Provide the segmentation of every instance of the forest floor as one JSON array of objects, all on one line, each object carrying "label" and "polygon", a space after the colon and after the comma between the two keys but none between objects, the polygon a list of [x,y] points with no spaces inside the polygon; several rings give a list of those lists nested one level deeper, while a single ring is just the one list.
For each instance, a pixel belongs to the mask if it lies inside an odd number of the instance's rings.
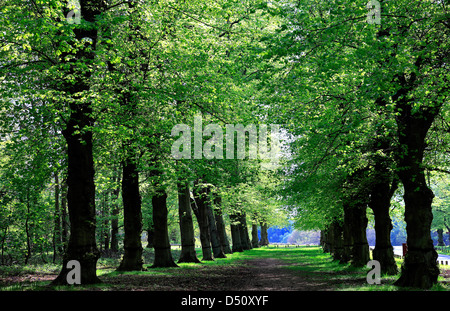
[{"label": "forest floor", "polygon": [[[149,263],[146,271],[128,272],[115,272],[119,262],[119,258],[103,258],[99,260],[97,275],[104,283],[93,285],[83,285],[66,287],[62,286],[54,287],[49,285],[59,271],[58,265],[44,267],[40,266],[29,267],[25,269],[18,269],[0,270],[0,290],[35,290],[118,291],[272,291],[353,291],[358,290],[367,291],[382,290],[391,291],[400,289],[391,285],[398,277],[382,277],[382,285],[368,285],[366,279],[368,268],[356,268],[333,261],[329,254],[324,254],[319,247],[280,248],[270,247],[265,247],[229,255],[225,258],[219,258],[212,261],[206,261],[199,264],[179,264],[180,268],[151,268]],[[439,277],[439,283],[431,290],[450,290],[450,274],[448,270],[442,270],[443,274]],[[146,249],[145,256],[145,262],[152,262],[152,252]],[[174,251],[175,259],[179,252]],[[198,257],[201,258],[201,250]]]}]

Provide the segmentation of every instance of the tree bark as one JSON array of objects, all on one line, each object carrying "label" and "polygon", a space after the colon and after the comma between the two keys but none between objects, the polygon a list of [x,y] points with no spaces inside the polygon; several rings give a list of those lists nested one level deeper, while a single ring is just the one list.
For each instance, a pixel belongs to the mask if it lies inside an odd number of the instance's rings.
[{"label": "tree bark", "polygon": [[70,223],[70,235],[66,253],[64,256],[62,269],[59,275],[53,282],[54,285],[67,284],[67,274],[69,271],[66,267],[69,260],[76,260],[80,263],[81,269],[81,284],[88,284],[99,283],[100,281],[96,274],[96,263],[100,255],[96,244],[95,231],[96,227],[95,204],[94,167],[92,153],[92,133],[88,131],[77,132],[79,125],[82,128],[91,123],[88,116],[90,109],[85,107],[86,111],[76,105],[74,105],[71,118],[64,133],[68,147],[68,175],[67,182],[68,188],[67,199]]},{"label": "tree bark", "polygon": [[322,248],[324,253],[329,253],[330,251],[329,233],[329,229],[328,228],[324,228],[326,229],[321,230],[321,242]]},{"label": "tree bark", "polygon": [[90,107],[86,105],[76,105],[72,105],[71,117],[63,133],[66,139],[68,148],[68,175],[67,182],[68,188],[67,199],[70,223],[70,235],[66,253],[63,260],[63,266],[59,275],[53,282],[54,285],[67,284],[67,274],[69,271],[66,266],[69,260],[76,260],[80,262],[81,270],[81,284],[88,284],[99,283],[100,281],[96,274],[96,263],[100,255],[96,243],[95,231],[96,230],[94,168],[92,150],[92,133],[84,128],[92,123],[92,121],[89,116],[91,111]]},{"label": "tree bark", "polygon": [[118,252],[119,246],[118,236],[119,232],[119,224],[118,220],[119,216],[119,206],[117,202],[118,197],[119,199],[120,187],[120,169],[116,170],[117,174],[113,178],[113,182],[116,183],[117,181],[117,187],[112,190],[112,199],[113,203],[111,223],[111,232],[110,237],[111,235],[110,247],[111,251],[115,253]]},{"label": "tree bark", "polygon": [[441,228],[439,229],[437,229],[438,238],[438,242],[437,246],[445,246],[443,233],[443,229]]},{"label": "tree bark", "polygon": [[261,232],[261,236],[260,245],[263,246],[268,246],[269,244],[267,229],[267,224],[264,222],[260,222]]},{"label": "tree bark", "polygon": [[154,262],[151,268],[164,267],[179,267],[173,260],[171,252],[171,248],[168,231],[167,216],[168,212],[167,207],[167,194],[165,190],[161,188],[158,188],[155,195],[152,198],[153,212],[154,234],[153,245],[154,243],[155,257]]},{"label": "tree bark", "polygon": [[153,248],[154,246],[153,239],[154,241],[154,227],[151,223],[147,229],[147,244],[146,248]]},{"label": "tree bark", "polygon": [[224,254],[231,254],[232,252],[227,236],[226,231],[223,215],[221,207],[221,197],[215,194],[214,197],[214,211],[216,224],[220,242],[223,250]]},{"label": "tree bark", "polygon": [[243,248],[241,242],[241,237],[239,227],[239,221],[238,216],[234,214],[230,214],[230,227],[232,239],[232,252],[243,252]]},{"label": "tree bark", "polygon": [[109,197],[109,193],[110,192],[106,191],[103,193],[104,201],[103,199],[103,204],[102,215],[104,219],[103,223],[102,232],[103,239],[104,245],[104,251],[108,253],[110,246],[110,242],[109,221],[110,216],[109,211],[109,206],[108,201]]},{"label": "tree bark", "polygon": [[252,247],[255,248],[259,248],[258,228],[258,225],[255,223],[253,223],[252,226],[252,241],[251,239]]},{"label": "tree bark", "polygon": [[215,217],[213,213],[213,209],[211,205],[211,202],[209,200],[206,202],[206,206],[208,215],[209,231],[210,231],[211,243],[214,258],[226,258],[226,256],[223,251],[218,232],[216,224]]},{"label": "tree bark", "polygon": [[211,248],[211,240],[209,228],[209,222],[206,201],[208,198],[208,193],[207,188],[196,185],[194,188],[194,212],[196,216],[199,225],[200,233],[200,239],[202,248],[202,252],[203,256],[202,260],[207,261],[214,260],[213,255]]},{"label": "tree bark", "polygon": [[396,119],[398,127],[398,135],[400,148],[397,155],[398,175],[404,187],[405,216],[407,236],[408,251],[401,270],[401,276],[394,285],[422,288],[427,289],[436,284],[440,272],[436,262],[438,255],[434,248],[431,236],[431,224],[433,216],[431,207],[434,195],[432,191],[427,185],[422,162],[426,144],[425,139],[428,131],[439,110],[439,106],[424,108],[418,111],[412,111],[413,104],[408,99],[409,88],[414,81],[414,75],[408,83],[405,77],[399,77],[404,87],[397,92],[393,98],[396,103],[398,115]]},{"label": "tree bark", "polygon": [[58,174],[57,172],[54,173],[55,185],[55,190],[54,194],[55,202],[54,221],[53,244],[53,262],[54,264],[56,260],[56,256],[62,252],[61,228],[61,224],[60,199],[60,188]]},{"label": "tree bark", "polygon": [[66,251],[67,247],[69,231],[69,226],[67,212],[67,182],[66,180],[62,183],[61,194],[61,208],[60,206],[61,213],[62,235],[61,237],[62,241],[63,251]]},{"label": "tree bark", "polygon": [[192,217],[191,208],[189,186],[187,182],[183,183],[179,182],[177,186],[178,186],[178,196],[179,216],[180,222],[179,220],[181,239],[181,253],[178,262],[179,263],[185,262],[200,263],[199,259],[197,257],[195,249],[195,241],[193,221]]},{"label": "tree bark", "polygon": [[239,228],[241,243],[243,250],[250,250],[251,248],[250,239],[249,239],[247,226],[245,213],[240,213],[239,216]]},{"label": "tree bark", "polygon": [[[97,40],[97,27],[76,27],[73,31],[77,40],[73,45],[84,42],[83,38],[87,37],[91,39],[90,43],[85,42],[83,47],[75,48],[75,52],[65,52],[61,59],[70,59],[64,57],[73,55],[74,59],[65,61],[70,65],[69,71],[75,75],[75,83],[69,82],[63,87],[74,99],[69,103],[70,115],[63,133],[67,143],[68,153],[68,175],[67,179],[68,191],[67,196],[69,216],[71,225],[70,236],[61,271],[52,284],[67,284],[67,274],[69,270],[66,263],[71,260],[76,260],[80,263],[81,271],[81,284],[99,283],[100,279],[96,276],[96,264],[100,254],[97,248],[95,233],[96,226],[95,205],[94,166],[92,148],[92,132],[89,128],[93,123],[91,102],[81,101],[78,94],[89,89],[88,81],[91,75],[89,71],[81,75],[75,71],[79,66],[78,62],[86,59],[88,63],[94,59]],[[104,5],[103,1],[96,0],[88,2],[82,1],[80,10],[84,21],[96,26],[96,18],[101,14]]]},{"label": "tree bark", "polygon": [[344,213],[343,221],[342,247],[341,262],[351,262],[351,266],[360,267],[365,266],[370,260],[369,246],[367,241],[366,232],[368,221],[366,211],[369,198],[368,184],[370,180],[367,169],[358,169],[348,177],[344,185],[343,190],[344,197],[343,201]]},{"label": "tree bark", "polygon": [[396,180],[392,181],[389,170],[378,161],[377,161],[373,178],[374,182],[371,191],[369,206],[373,210],[375,221],[375,227],[376,241],[375,248],[373,251],[373,259],[380,262],[381,270],[381,274],[396,275],[398,271],[390,238],[390,234],[393,227],[389,213],[390,201],[394,193],[398,183]]},{"label": "tree bark", "polygon": [[367,239],[366,232],[368,221],[366,211],[367,207],[365,203],[359,201],[353,208],[352,216],[353,219],[351,228],[352,234],[353,245],[351,255],[352,253],[351,265],[357,267],[362,267],[367,265],[370,260],[370,256],[369,247]]},{"label": "tree bark", "polygon": [[168,222],[167,218],[168,214],[167,203],[167,195],[166,190],[161,180],[163,176],[162,171],[158,169],[153,169],[150,173],[150,175],[153,179],[153,183],[155,192],[152,198],[152,202],[153,214],[152,218],[153,224],[153,246],[155,253],[154,264],[153,262],[152,268],[163,267],[179,267],[174,261],[172,257],[171,248],[168,230]]},{"label": "tree bark", "polygon": [[139,190],[139,174],[136,164],[132,158],[128,157],[124,160],[123,167],[122,191],[124,222],[124,230],[125,234],[124,239],[124,255],[120,264],[117,270],[120,271],[143,271],[142,246],[141,240],[142,228],[141,198]]},{"label": "tree bark", "polygon": [[338,220],[334,220],[331,226],[332,247],[331,251],[333,259],[336,260],[340,261],[342,259],[343,251],[343,224]]},{"label": "tree bark", "polygon": [[344,202],[344,214],[343,237],[343,250],[342,257],[340,261],[342,263],[346,263],[351,261],[352,257],[352,250],[354,242],[353,240],[352,231],[352,224],[353,226],[352,219],[352,208],[349,202]]},{"label": "tree bark", "polygon": [[118,242],[119,227],[118,223],[119,209],[117,202],[116,204],[115,202],[112,211],[111,228],[111,232],[110,236],[111,236],[110,246],[110,250],[115,253],[118,252],[119,245]]}]

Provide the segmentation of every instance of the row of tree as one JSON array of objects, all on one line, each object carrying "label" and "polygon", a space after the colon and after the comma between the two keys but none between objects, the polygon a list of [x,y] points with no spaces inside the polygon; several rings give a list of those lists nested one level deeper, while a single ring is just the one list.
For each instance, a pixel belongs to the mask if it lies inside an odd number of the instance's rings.
[{"label": "row of tree", "polygon": [[[285,170],[284,197],[294,214],[299,228],[309,230],[322,230],[322,239],[325,250],[331,250],[336,259],[359,266],[366,265],[369,260],[369,249],[366,235],[368,207],[374,215],[376,240],[373,258],[381,263],[382,273],[397,274],[390,237],[392,226],[390,215],[393,194],[403,195],[408,252],[396,285],[428,288],[437,283],[439,271],[436,261],[437,255],[430,235],[433,217],[432,208],[433,197],[432,184],[438,171],[448,173],[449,44],[450,26],[448,16],[448,1],[372,1],[370,8],[366,7],[367,1],[337,1],[288,1],[279,4],[278,11],[284,19],[277,36],[273,37],[271,55],[273,61],[271,87],[267,99],[277,104],[272,105],[272,118],[285,125],[291,135],[291,157]],[[448,209],[441,206],[442,217],[448,219]],[[377,21],[371,19],[379,13],[382,17]],[[373,5],[379,3],[379,12]],[[446,229],[441,221],[441,229]]]},{"label": "row of tree", "polygon": [[[433,172],[447,173],[449,56],[448,1],[400,0],[380,1],[381,21],[369,19],[377,8],[366,9],[367,0],[306,1],[220,0],[213,3],[200,0],[126,1],[82,0],[74,3],[13,0],[2,6],[0,13],[0,73],[3,168],[3,206],[17,206],[25,223],[22,232],[8,230],[8,220],[2,221],[2,233],[26,235],[26,245],[34,224],[42,220],[42,195],[50,177],[65,185],[53,193],[68,200],[54,209],[62,214],[67,203],[70,231],[61,272],[55,283],[65,283],[68,260],[77,259],[82,265],[82,283],[98,282],[95,271],[99,253],[96,236],[98,232],[97,217],[109,214],[115,219],[123,214],[124,254],[120,269],[141,269],[142,204],[151,204],[156,267],[171,261],[167,223],[167,204],[169,189],[180,194],[181,223],[191,231],[188,211],[189,192],[195,200],[191,205],[197,216],[205,258],[224,247],[221,213],[229,216],[236,249],[246,241],[234,225],[253,219],[256,224],[278,216],[276,208],[282,197],[300,229],[322,230],[324,245],[330,244],[336,259],[358,265],[367,264],[369,251],[366,234],[368,206],[374,213],[376,236],[374,259],[380,261],[383,272],[396,273],[390,237],[392,226],[390,217],[391,197],[402,191],[409,252],[396,285],[428,288],[437,282],[439,271],[431,236],[433,192],[431,178]],[[283,127],[285,164],[278,172],[261,169],[262,159],[226,159],[208,155],[221,153],[211,129],[198,136],[193,116],[202,113],[204,123],[233,124],[277,124]],[[184,124],[194,131],[194,160],[182,159],[176,161],[170,156],[174,140],[172,130],[176,124]],[[214,224],[218,239],[213,240],[205,224]],[[9,220],[19,217],[6,208],[3,212]],[[446,208],[441,207],[443,221],[447,221]],[[226,206],[215,212],[210,206]]]},{"label": "row of tree", "polygon": [[[186,124],[195,130],[194,116],[201,113],[204,123],[231,124],[258,124],[264,112],[259,107],[251,75],[258,67],[257,56],[246,52],[262,47],[259,39],[270,25],[265,1],[220,1],[212,3],[205,1],[113,1],[93,0],[44,2],[31,0],[1,3],[0,55],[2,154],[2,199],[0,231],[3,261],[5,252],[10,254],[27,243],[25,265],[32,254],[42,252],[53,244],[54,254],[64,251],[61,271],[53,284],[67,284],[67,261],[76,260],[81,263],[81,284],[100,282],[95,272],[101,249],[116,251],[122,246],[120,237],[123,232],[123,256],[118,270],[141,270],[143,266],[141,236],[144,229],[148,231],[155,253],[154,267],[176,266],[171,254],[168,227],[168,196],[176,193],[182,248],[180,262],[198,262],[195,251],[195,235],[191,209],[197,218],[204,261],[220,257],[231,251],[241,251],[258,245],[257,226],[261,225],[263,235],[261,244],[267,243],[267,224],[281,217],[272,193],[278,178],[271,172],[261,168],[262,159],[230,159],[218,161],[207,157],[193,161],[185,159],[175,160],[171,153],[174,140],[172,129],[178,124]],[[206,145],[209,137],[201,129],[203,137],[193,139],[193,145]],[[225,224],[230,224],[232,250],[228,241]],[[248,226],[252,226],[252,239],[249,238]]]}]

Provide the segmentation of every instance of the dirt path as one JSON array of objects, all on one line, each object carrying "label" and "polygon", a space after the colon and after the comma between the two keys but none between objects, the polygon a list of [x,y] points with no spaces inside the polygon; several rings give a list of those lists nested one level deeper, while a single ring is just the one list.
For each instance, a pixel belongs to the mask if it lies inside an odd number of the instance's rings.
[{"label": "dirt path", "polygon": [[246,261],[253,273],[251,278],[246,286],[243,290],[279,291],[289,291],[334,290],[328,283],[316,279],[304,273],[287,269],[288,265],[281,260],[274,258],[259,258]]},{"label": "dirt path", "polygon": [[[195,291],[199,290],[220,291],[251,291],[255,290],[266,291],[333,290],[330,286],[301,273],[287,269],[288,265],[278,258],[256,258],[243,261],[237,265],[219,265],[215,266],[201,265],[194,269],[184,268],[178,268],[162,269],[155,273],[151,270],[137,274],[127,274],[105,275],[100,277],[104,283],[98,286],[85,288],[87,290],[99,290],[103,289],[125,291]],[[38,275],[28,274],[19,276],[13,276],[5,278],[0,277],[0,286],[8,286],[20,284],[23,289],[29,288],[33,282],[45,282],[39,290],[52,290],[47,286],[57,275]]]}]

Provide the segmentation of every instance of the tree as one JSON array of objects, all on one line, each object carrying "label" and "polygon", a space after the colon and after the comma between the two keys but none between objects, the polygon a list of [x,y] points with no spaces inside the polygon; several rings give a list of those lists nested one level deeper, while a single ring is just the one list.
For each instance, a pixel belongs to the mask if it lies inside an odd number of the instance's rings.
[{"label": "tree", "polygon": [[445,246],[444,236],[444,232],[450,232],[450,217],[449,204],[447,203],[448,197],[448,178],[447,174],[439,173],[434,173],[433,176],[433,181],[431,185],[430,185],[433,190],[435,197],[433,201],[433,217],[432,228],[436,229],[439,235],[438,246]]},{"label": "tree", "polygon": [[373,183],[371,187],[369,206],[373,211],[375,219],[376,245],[373,251],[373,259],[380,261],[381,273],[385,274],[394,275],[398,272],[396,263],[394,257],[393,248],[391,242],[391,238],[392,222],[389,214],[390,202],[393,195],[398,186],[399,181],[394,177],[391,168],[392,166],[387,163],[388,159],[382,155],[375,155],[375,168],[373,174],[376,175],[372,177]]},{"label": "tree", "polygon": [[195,249],[195,241],[193,221],[192,222],[191,204],[189,186],[187,182],[184,183],[180,182],[177,184],[178,194],[179,218],[181,241],[181,245],[182,247],[180,257],[178,263],[187,262],[191,262],[198,263],[200,262],[197,257]]},{"label": "tree", "polygon": [[[87,82],[92,73],[89,69],[86,73],[79,73],[78,66],[83,62],[89,67],[95,55],[98,28],[94,26],[88,27],[74,27],[73,32],[75,36],[73,41],[68,43],[73,45],[72,52],[62,52],[61,57],[62,65],[68,65],[68,74],[75,74],[75,83],[66,80],[62,90],[71,95],[72,99],[69,103],[71,113],[66,128],[62,131],[67,143],[68,153],[68,172],[67,183],[68,187],[67,198],[71,228],[69,241],[62,268],[60,273],[52,284],[67,284],[67,263],[71,260],[78,260],[81,267],[81,284],[88,284],[96,283],[100,281],[96,274],[96,263],[99,256],[95,236],[95,195],[94,170],[92,148],[92,132],[88,129],[94,123],[91,116],[92,110],[90,100],[85,100],[78,94],[89,91],[89,86]],[[85,21],[93,25],[104,9],[104,4],[100,1],[81,1],[80,6],[80,11]],[[79,48],[77,42],[83,42]],[[89,37],[91,42],[84,39]]]},{"label": "tree", "polygon": [[167,194],[163,184],[160,181],[162,174],[156,171],[153,176],[155,179],[155,192],[152,198],[153,212],[154,234],[153,245],[155,252],[155,259],[152,268],[163,267],[178,267],[172,257],[167,224]]},{"label": "tree", "polygon": [[142,247],[141,241],[142,225],[141,200],[139,189],[139,177],[136,163],[135,163],[130,159],[126,159],[123,164],[122,193],[124,212],[124,228],[125,232],[124,245],[124,255],[118,269],[120,271],[126,271],[143,270]]},{"label": "tree", "polygon": [[203,256],[202,260],[206,261],[209,260],[213,260],[213,254],[211,248],[211,239],[209,227],[208,206],[209,202],[208,201],[209,191],[207,185],[204,185],[196,183],[193,190],[194,196],[194,204],[193,209],[198,221],[200,232],[200,240],[202,248],[202,252]]},{"label": "tree", "polygon": [[[68,169],[67,174],[67,202],[71,226],[70,235],[61,271],[54,284],[66,284],[66,276],[68,272],[66,265],[69,260],[78,260],[83,268],[81,274],[81,282],[86,284],[99,282],[96,272],[96,263],[99,255],[95,239],[95,202],[94,167],[92,151],[92,99],[88,82],[93,73],[98,37],[98,27],[96,21],[105,8],[102,1],[81,1],[80,8],[84,23],[71,25],[65,22],[65,17],[69,11],[58,3],[53,3],[45,6],[35,3],[25,3],[13,1],[3,8],[2,13],[11,12],[8,16],[9,22],[4,26],[6,31],[11,27],[17,29],[3,38],[9,48],[1,50],[3,54],[11,47],[17,51],[4,64],[14,69],[13,75],[22,79],[29,76],[26,88],[29,92],[29,98],[39,98],[47,103],[52,102],[48,107],[48,112],[57,122],[64,120],[64,126],[62,132],[67,144]],[[7,91],[13,98],[18,97],[14,87]]]},{"label": "tree", "polygon": [[[296,114],[302,115],[305,126],[295,134],[303,141],[311,141],[311,133],[323,138],[325,152],[322,158],[313,151],[310,156],[318,158],[312,162],[323,166],[324,161],[337,162],[328,172],[338,167],[344,178],[350,171],[348,165],[355,162],[357,152],[365,153],[363,146],[367,146],[368,137],[375,138],[372,125],[381,124],[393,129],[397,144],[394,150],[395,170],[405,189],[405,218],[407,223],[408,241],[413,250],[406,259],[398,285],[428,288],[436,283],[438,272],[430,234],[432,194],[426,184],[424,176],[423,159],[428,131],[447,99],[448,76],[444,73],[448,62],[447,41],[441,35],[447,36],[448,28],[445,23],[445,6],[429,1],[406,2],[402,1],[381,3],[383,21],[380,26],[366,22],[365,2],[330,2],[320,1],[312,7],[302,3],[280,5],[279,10],[288,20],[281,28],[278,40],[286,47],[286,51],[280,51],[279,47],[273,49],[279,60],[288,61],[292,64],[276,72],[276,77],[284,76],[283,89],[276,94],[285,104],[292,98],[307,104]],[[290,85],[303,85],[305,89],[286,88]],[[291,112],[289,105],[285,105],[281,111]],[[313,165],[310,171],[317,175],[317,168]],[[310,128],[304,119],[314,121]],[[326,103],[326,107],[312,105],[316,103]],[[353,166],[357,169],[365,162],[360,162]],[[335,161],[334,156],[340,156],[340,161]],[[340,112],[341,123],[336,117]],[[411,7],[418,8],[413,13]]]},{"label": "tree", "polygon": [[225,222],[223,216],[222,205],[222,201],[220,193],[218,195],[217,190],[217,188],[215,192],[214,190],[212,194],[213,196],[213,206],[215,218],[219,239],[221,244],[222,250],[224,254],[231,254],[232,252],[227,236],[225,225]]}]

